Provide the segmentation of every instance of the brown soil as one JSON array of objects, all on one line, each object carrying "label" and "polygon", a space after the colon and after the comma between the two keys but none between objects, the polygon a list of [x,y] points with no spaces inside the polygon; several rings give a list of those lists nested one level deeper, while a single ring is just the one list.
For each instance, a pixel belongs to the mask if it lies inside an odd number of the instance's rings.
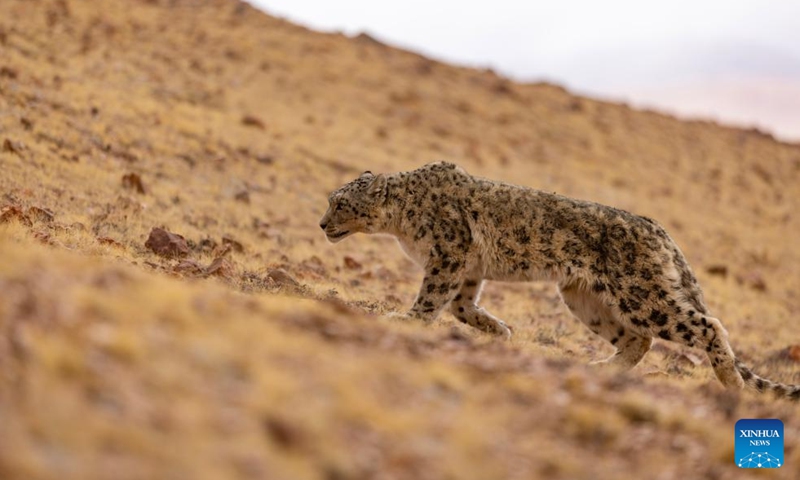
[{"label": "brown soil", "polygon": [[390,239],[361,236],[330,246],[317,226],[328,192],[362,171],[399,171],[441,159],[457,162],[472,173],[609,204],[658,219],[670,230],[695,268],[712,311],[728,326],[734,348],[757,372],[783,382],[800,383],[797,318],[800,311],[800,146],[778,143],[767,134],[693,122],[575,96],[552,84],[516,84],[487,71],[453,67],[386,46],[364,35],[355,38],[316,33],[263,14],[236,0],[0,0],[0,361],[0,479],[264,478],[268,479],[735,478],[733,428],[737,418],[778,417],[786,423],[786,467],[772,473],[775,478],[794,478],[800,459],[798,406],[747,392],[726,391],[717,383],[702,353],[660,341],[642,365],[628,374],[586,365],[612,350],[571,318],[550,284],[490,284],[483,305],[516,328],[513,341],[500,342],[457,324],[449,314],[431,326],[390,322],[379,314],[408,307],[421,276]]}]

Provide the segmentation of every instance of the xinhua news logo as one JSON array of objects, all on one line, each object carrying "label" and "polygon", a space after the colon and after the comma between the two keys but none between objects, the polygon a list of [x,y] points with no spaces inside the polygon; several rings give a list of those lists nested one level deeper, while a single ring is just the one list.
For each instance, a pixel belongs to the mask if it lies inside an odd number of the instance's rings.
[{"label": "xinhua news logo", "polygon": [[740,419],[735,426],[735,462],[741,468],[778,468],[784,465],[784,426],[781,420],[775,419]]}]

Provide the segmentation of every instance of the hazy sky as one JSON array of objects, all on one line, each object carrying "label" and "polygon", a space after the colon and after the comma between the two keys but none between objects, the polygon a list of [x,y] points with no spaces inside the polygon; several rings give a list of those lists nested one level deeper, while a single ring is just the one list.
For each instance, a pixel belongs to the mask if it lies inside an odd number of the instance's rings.
[{"label": "hazy sky", "polygon": [[800,0],[674,0],[659,3],[636,0],[555,0],[545,1],[495,0],[491,2],[415,0],[392,2],[360,0],[249,0],[270,13],[319,30],[356,34],[365,31],[388,43],[458,64],[489,67],[521,81],[550,80],[583,94],[626,101],[691,116],[716,117],[731,123],[756,124],[789,139],[800,140]]}]

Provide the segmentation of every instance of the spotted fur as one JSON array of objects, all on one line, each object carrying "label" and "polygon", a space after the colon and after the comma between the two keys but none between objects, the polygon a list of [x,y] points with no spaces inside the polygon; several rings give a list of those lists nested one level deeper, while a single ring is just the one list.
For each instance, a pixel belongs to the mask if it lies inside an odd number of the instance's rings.
[{"label": "spotted fur", "polygon": [[414,171],[377,175],[367,172],[330,194],[328,209],[319,224],[333,243],[355,233],[385,233],[395,236],[408,255],[426,269],[417,300],[405,316],[432,321],[447,307],[458,320],[489,333],[510,337],[508,325],[477,306],[483,280],[519,281],[550,280],[557,282],[562,297],[572,313],[590,329],[616,347],[616,354],[603,361],[629,369],[638,364],[650,348],[654,337],[704,349],[718,378],[724,385],[741,388],[746,385],[760,391],[771,391],[778,395],[800,400],[800,387],[772,382],[756,375],[735,357],[721,322],[709,314],[695,276],[678,247],[662,227],[653,220],[604,205],[471,176],[455,164],[441,162],[427,165]]}]

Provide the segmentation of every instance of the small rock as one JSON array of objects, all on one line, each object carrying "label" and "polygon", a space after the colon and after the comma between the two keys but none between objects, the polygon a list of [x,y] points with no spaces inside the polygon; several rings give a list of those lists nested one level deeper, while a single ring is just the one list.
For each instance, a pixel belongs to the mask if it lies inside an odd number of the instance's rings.
[{"label": "small rock", "polygon": [[29,218],[40,222],[49,223],[53,221],[54,217],[54,213],[48,209],[43,208],[36,206],[34,206],[29,208],[27,213]]},{"label": "small rock", "polygon": [[250,199],[249,192],[246,190],[242,190],[234,195],[234,199],[243,203],[248,204],[250,203]]},{"label": "small rock", "polygon": [[360,32],[354,39],[357,41],[379,46],[384,47],[387,45],[369,34],[365,32]]},{"label": "small rock", "polygon": [[120,248],[124,246],[119,242],[109,237],[102,236],[97,238],[98,243],[102,244],[103,245],[107,245],[116,247]]},{"label": "small rock", "polygon": [[767,285],[762,275],[759,271],[754,270],[743,274],[737,275],[736,279],[738,283],[746,286],[754,290],[760,291],[762,292],[767,290]]},{"label": "small rock", "polygon": [[209,237],[201,239],[196,245],[191,246],[197,251],[203,253],[209,253],[213,252],[217,249],[218,245],[216,241]]},{"label": "small rock", "polygon": [[325,266],[321,259],[315,255],[302,261],[300,265],[300,271],[304,274],[311,274],[316,276],[323,277],[328,274]]},{"label": "small rock", "polygon": [[413,71],[420,75],[428,75],[433,72],[435,63],[428,59],[423,58],[418,61],[413,67]]},{"label": "small rock", "polygon": [[244,115],[241,120],[241,122],[243,125],[265,130],[266,126],[265,122],[261,119],[253,115]]},{"label": "small rock", "polygon": [[282,448],[291,449],[301,446],[303,442],[303,436],[299,429],[282,419],[272,417],[264,418],[263,425],[265,433],[270,439]]},{"label": "small rock", "polygon": [[124,188],[132,190],[140,194],[144,194],[145,190],[141,178],[138,174],[134,173],[130,173],[122,176],[122,185]]},{"label": "small rock", "polygon": [[47,232],[40,231],[34,233],[34,237],[42,243],[47,244],[49,244],[51,240],[51,235]]},{"label": "small rock", "polygon": [[3,151],[18,154],[22,153],[24,149],[24,145],[20,142],[13,141],[7,138],[3,142]]},{"label": "small rock", "polygon": [[714,265],[709,265],[706,269],[707,273],[711,275],[716,275],[720,276],[724,278],[728,276],[728,266],[720,264],[716,264]]},{"label": "small rock", "polygon": [[512,95],[514,92],[511,83],[503,79],[499,79],[490,87],[491,91],[499,95]]},{"label": "small rock", "polygon": [[352,270],[359,270],[362,268],[362,264],[350,256],[345,256],[343,260],[344,262],[344,266],[349,269]]},{"label": "small rock", "polygon": [[[361,278],[366,280],[370,280],[374,278],[374,275],[372,271],[367,270],[367,271],[362,272],[359,276]],[[341,270],[337,267],[336,270],[338,272]]]},{"label": "small rock", "polygon": [[244,253],[244,247],[241,243],[230,236],[222,236],[222,244],[228,246],[238,253]]},{"label": "small rock", "polygon": [[4,77],[12,79],[17,79],[18,77],[18,71],[9,67],[5,66],[1,67],[0,68],[0,77]]},{"label": "small rock", "polygon": [[791,345],[787,350],[789,360],[790,359],[796,362],[800,362],[800,345],[796,344],[795,345]]},{"label": "small rock", "polygon": [[206,269],[200,264],[196,260],[187,259],[182,261],[177,265],[173,269],[174,272],[179,273],[186,275],[201,275],[205,273]]},{"label": "small rock", "polygon": [[27,226],[33,225],[30,219],[20,207],[15,206],[14,205],[3,207],[0,211],[0,223],[7,223],[13,221],[17,221]]},{"label": "small rock", "polygon": [[264,221],[257,217],[252,217],[251,226],[252,229],[257,230],[270,227],[270,223]]},{"label": "small rock", "polygon": [[566,110],[573,112],[579,112],[583,111],[583,105],[580,99],[576,98],[568,102],[566,106]]},{"label": "small rock", "polygon": [[233,274],[233,266],[231,262],[224,258],[220,257],[214,260],[209,266],[205,268],[205,276],[216,276],[226,278],[231,278]]},{"label": "small rock", "polygon": [[230,244],[223,243],[214,248],[212,252],[212,256],[216,258],[225,257],[234,249]]},{"label": "small rock", "polygon": [[752,166],[753,172],[766,183],[771,186],[774,181],[773,175],[766,169],[762,166],[757,164]]},{"label": "small rock", "polygon": [[295,279],[285,270],[281,268],[277,268],[269,271],[266,277],[273,282],[278,285],[287,286],[299,286],[299,282]]},{"label": "small rock", "polygon": [[258,162],[265,165],[271,165],[274,163],[275,159],[276,158],[272,155],[267,154],[263,155],[260,155],[255,157],[257,162]]},{"label": "small rock", "polygon": [[183,257],[189,254],[189,248],[186,241],[183,236],[169,232],[161,228],[155,227],[151,231],[145,245],[148,248],[158,255],[166,257]]},{"label": "small rock", "polygon": [[385,296],[385,300],[388,304],[396,306],[396,305],[400,305],[402,304],[402,300],[396,296],[392,294],[389,294]]}]

